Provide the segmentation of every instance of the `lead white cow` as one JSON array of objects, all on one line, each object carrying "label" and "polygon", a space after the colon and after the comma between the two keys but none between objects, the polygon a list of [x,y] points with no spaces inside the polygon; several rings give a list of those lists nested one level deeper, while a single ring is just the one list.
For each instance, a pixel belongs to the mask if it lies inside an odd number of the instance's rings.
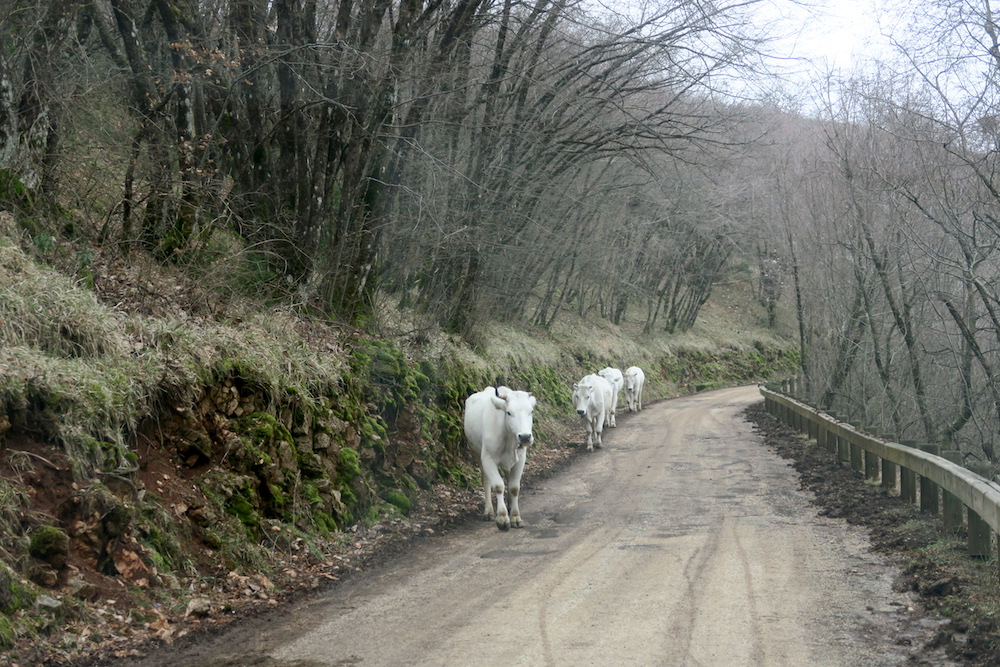
[{"label": "lead white cow", "polygon": [[602,444],[602,433],[608,408],[611,402],[612,387],[604,377],[596,374],[589,374],[573,385],[573,394],[572,399],[576,412],[584,419],[587,431],[587,451],[592,452],[595,447],[600,448]]},{"label": "lead white cow", "polygon": [[[484,493],[484,520],[495,519],[498,528],[505,531],[512,525],[517,528],[523,527],[518,501],[520,482],[526,460],[527,447],[532,443],[533,410],[537,401],[530,393],[511,389],[504,386],[490,387],[467,397],[465,404],[464,428],[469,447],[480,459]],[[509,514],[504,498],[504,480],[500,471],[506,472],[511,505]],[[492,506],[494,493],[496,497],[496,509]]]},{"label": "lead white cow", "polygon": [[645,378],[644,373],[640,367],[632,366],[627,369],[624,375],[624,387],[627,404],[629,411],[637,412],[642,410],[642,394]]},{"label": "lead white cow", "polygon": [[610,405],[606,417],[605,426],[616,427],[616,420],[617,404],[619,396],[624,384],[624,379],[621,370],[611,367],[607,367],[597,373],[611,384],[612,392]]}]

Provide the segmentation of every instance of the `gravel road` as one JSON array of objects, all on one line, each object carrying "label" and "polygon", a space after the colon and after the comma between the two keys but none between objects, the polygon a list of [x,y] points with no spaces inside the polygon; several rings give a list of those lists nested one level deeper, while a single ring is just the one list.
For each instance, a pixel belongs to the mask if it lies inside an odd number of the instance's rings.
[{"label": "gravel road", "polygon": [[[305,667],[323,665],[727,665],[903,665],[920,644],[911,596],[893,591],[894,567],[869,549],[864,533],[839,521],[818,517],[788,464],[764,447],[739,413],[761,398],[755,386],[710,392],[653,404],[641,413],[619,417],[617,429],[605,430],[604,446],[533,488],[524,488],[521,506],[526,528],[502,533],[490,522],[464,524],[442,536],[424,541],[401,557],[265,619],[251,621],[169,659],[171,665],[264,665]],[[153,653],[147,664],[166,658]]]}]

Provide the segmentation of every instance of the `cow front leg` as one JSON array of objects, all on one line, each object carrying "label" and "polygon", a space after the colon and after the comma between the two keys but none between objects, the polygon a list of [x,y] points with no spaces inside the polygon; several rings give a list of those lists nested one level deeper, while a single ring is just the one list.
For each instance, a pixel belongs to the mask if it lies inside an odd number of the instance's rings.
[{"label": "cow front leg", "polygon": [[602,415],[595,423],[594,428],[594,448],[602,448],[602,436],[604,420]]},{"label": "cow front leg", "polygon": [[593,420],[588,420],[586,424],[587,435],[587,439],[586,443],[588,452],[592,452],[593,450],[594,427]]},{"label": "cow front leg", "polygon": [[496,497],[496,506],[495,521],[498,528],[505,531],[510,528],[510,519],[504,497],[505,486],[496,463],[489,458],[484,456],[482,460],[482,467],[484,475],[484,485],[486,494],[493,493]]},{"label": "cow front leg", "polygon": [[522,528],[524,524],[519,511],[519,491],[520,483],[525,461],[523,452],[519,452],[518,459],[512,467],[508,476],[508,489],[510,497],[510,525],[516,528]]}]

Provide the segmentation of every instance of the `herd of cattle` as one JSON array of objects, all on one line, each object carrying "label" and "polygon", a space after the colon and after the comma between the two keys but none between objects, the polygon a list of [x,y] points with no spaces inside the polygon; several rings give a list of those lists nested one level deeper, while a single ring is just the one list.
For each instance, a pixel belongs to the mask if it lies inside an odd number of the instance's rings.
[{"label": "herd of cattle", "polygon": [[[527,448],[533,441],[533,411],[537,400],[528,392],[511,389],[505,386],[491,386],[468,397],[465,403],[464,428],[469,447],[480,459],[484,492],[484,520],[494,520],[501,530],[524,527],[518,504],[521,477],[526,459]],[[573,385],[572,399],[575,411],[584,419],[587,433],[587,452],[602,446],[601,438],[604,427],[615,427],[619,395],[624,388],[628,411],[640,411],[642,407],[642,394],[645,377],[640,367],[632,366],[623,373],[617,368],[608,367],[594,374],[589,374]],[[510,499],[510,509],[506,506],[503,472],[507,475],[507,489]]]}]

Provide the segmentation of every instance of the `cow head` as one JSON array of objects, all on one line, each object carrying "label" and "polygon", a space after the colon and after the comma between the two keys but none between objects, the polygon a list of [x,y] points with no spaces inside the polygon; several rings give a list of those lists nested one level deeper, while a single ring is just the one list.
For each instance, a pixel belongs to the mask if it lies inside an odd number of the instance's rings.
[{"label": "cow head", "polygon": [[580,416],[585,416],[588,405],[595,390],[593,383],[582,381],[573,385],[573,393],[572,398],[575,410]]},{"label": "cow head", "polygon": [[497,387],[491,398],[496,409],[505,411],[505,422],[508,432],[516,436],[519,447],[525,447],[533,443],[533,410],[536,404],[536,398],[528,392],[512,390],[506,386]]}]

